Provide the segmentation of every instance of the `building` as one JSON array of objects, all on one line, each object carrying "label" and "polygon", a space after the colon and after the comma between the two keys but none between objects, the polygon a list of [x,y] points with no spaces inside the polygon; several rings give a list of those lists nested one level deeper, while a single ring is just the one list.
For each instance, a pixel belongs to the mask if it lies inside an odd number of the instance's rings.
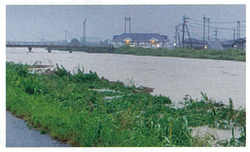
[{"label": "building", "polygon": [[[189,39],[185,39],[184,42],[184,47],[197,49],[201,49],[216,50],[224,50],[228,49],[233,48],[234,44],[236,45],[236,42],[239,42],[237,41],[234,42],[233,40],[229,41],[222,41],[224,42],[216,41],[207,41],[205,42],[205,46],[204,48],[203,40],[200,40],[193,38]],[[241,43],[237,45],[241,48],[242,47],[244,43]],[[175,46],[178,47],[178,45]],[[242,42],[241,40],[240,42]]]},{"label": "building", "polygon": [[224,48],[220,42],[218,41],[207,41],[207,45],[206,43],[207,49],[212,50],[224,50]]},{"label": "building", "polygon": [[224,49],[227,50],[225,49],[230,49],[234,48],[234,40],[230,40],[228,41],[220,42]]},{"label": "building", "polygon": [[183,44],[182,44],[184,47],[198,49],[203,49],[204,47],[203,41],[202,40],[194,39],[196,38],[193,38],[189,39],[185,39]]},{"label": "building", "polygon": [[127,44],[128,45],[137,47],[152,48],[166,48],[168,45],[169,40],[167,36],[158,34],[159,33],[124,33],[120,35],[117,35],[113,36],[113,38],[112,43],[114,47],[119,47]]},{"label": "building", "polygon": [[234,43],[235,47],[237,47],[237,49],[244,50],[246,49],[246,37],[244,38],[240,38],[235,40]]}]

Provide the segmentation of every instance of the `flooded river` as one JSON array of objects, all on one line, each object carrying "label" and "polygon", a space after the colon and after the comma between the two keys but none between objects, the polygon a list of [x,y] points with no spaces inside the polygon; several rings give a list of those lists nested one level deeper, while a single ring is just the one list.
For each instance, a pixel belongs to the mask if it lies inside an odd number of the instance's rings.
[{"label": "flooded river", "polygon": [[[138,56],[110,54],[92,54],[81,52],[76,52],[70,53],[66,52],[54,51],[54,50],[50,53],[43,49],[33,49],[31,53],[29,53],[27,48],[7,48],[6,55],[6,60],[9,61],[31,64],[35,63],[55,66],[57,63],[64,66],[68,70],[73,71],[77,69],[77,67],[84,67],[85,73],[90,71],[97,72],[100,77],[104,77],[110,80],[116,81],[118,80],[123,82],[128,85],[144,86],[154,88],[154,92],[151,94],[161,94],[165,96],[169,96],[174,102],[182,101],[186,94],[190,95],[194,99],[201,99],[201,92],[206,93],[208,97],[214,98],[217,102],[221,101],[227,105],[230,97],[233,99],[235,108],[246,107],[245,97],[246,93],[246,63],[244,62],[223,61],[211,60],[189,59],[180,58],[162,57]],[[38,145],[28,143],[18,143],[22,140],[13,140],[18,136],[22,136],[16,130],[20,129],[19,125],[8,131],[11,124],[15,118],[7,120],[7,146],[42,146],[38,141]],[[230,130],[219,130],[207,127],[208,126],[201,126],[203,127],[194,128],[192,134],[205,134],[202,132],[207,132],[217,138],[217,140],[230,139],[231,137]],[[43,146],[47,147],[52,146],[70,146],[68,145],[62,145],[50,139],[46,139]],[[235,130],[236,137],[240,136],[240,132]],[[44,138],[38,135],[37,139]],[[7,116],[12,115],[7,112]],[[36,138],[31,135],[32,139]]]},{"label": "flooded river", "polygon": [[46,49],[32,49],[32,53],[29,53],[27,48],[7,48],[6,55],[6,61],[20,62],[30,64],[37,62],[41,64],[51,65],[55,66],[57,63],[64,66],[68,70],[73,71],[78,66],[84,67],[85,72],[89,72],[89,70],[96,72],[100,77],[104,77],[110,80],[119,80],[129,85],[133,84],[137,86],[144,86],[154,88],[154,92],[151,94],[161,94],[165,96],[169,96],[174,102],[182,101],[186,94],[190,95],[194,99],[201,99],[201,92],[207,93],[208,97],[214,98],[217,102],[221,101],[227,105],[230,97],[233,99],[235,107],[246,107],[245,97],[246,93],[245,87],[246,81],[246,62],[223,61],[213,60],[190,59],[166,57],[135,56],[129,55],[107,54],[92,54],[81,52],[75,52],[71,53],[52,50],[52,53],[48,53]]}]

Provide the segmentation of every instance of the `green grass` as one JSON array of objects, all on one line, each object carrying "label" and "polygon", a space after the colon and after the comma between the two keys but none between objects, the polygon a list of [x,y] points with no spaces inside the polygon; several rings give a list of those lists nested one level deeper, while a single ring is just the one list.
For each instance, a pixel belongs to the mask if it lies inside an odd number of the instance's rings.
[{"label": "green grass", "polygon": [[223,50],[209,50],[205,49],[201,50],[192,49],[184,48],[179,48],[172,50],[165,49],[159,48],[148,48],[134,47],[130,47],[126,45],[115,49],[115,50],[111,52],[107,50],[100,49],[96,49],[89,53],[109,53],[122,54],[126,54],[142,56],[155,56],[174,57],[188,58],[205,59],[225,60],[240,61],[246,62],[246,51],[244,50],[231,49]]},{"label": "green grass", "polygon": [[[134,86],[126,86],[120,82],[111,82],[104,78],[100,78],[95,72],[84,73],[80,70],[74,75],[69,72],[62,67],[57,66],[53,73],[47,74],[36,73],[32,74],[29,72],[28,65],[16,64],[7,61],[6,66],[6,108],[17,116],[27,120],[31,126],[38,128],[42,134],[49,133],[52,137],[62,141],[69,141],[73,146],[94,147],[152,147],[175,146],[179,147],[202,146],[200,140],[191,136],[191,131],[190,127],[208,125],[212,127],[224,129],[231,129],[229,123],[242,128],[242,136],[237,139],[232,139],[223,145],[226,146],[245,146],[246,134],[246,122],[245,109],[239,110],[234,110],[232,100],[230,100],[230,105],[226,106],[215,102],[202,93],[203,98],[201,101],[197,101],[187,96],[184,101],[185,107],[177,109],[166,106],[171,103],[171,99],[160,95],[154,96]],[[101,89],[116,90],[111,92],[101,92],[96,90]],[[210,146],[209,140],[205,140],[206,146]],[[113,96],[113,99],[105,99],[106,96]]]},{"label": "green grass", "polygon": [[227,50],[210,50],[202,49],[204,50],[199,50],[184,48],[180,48],[172,50],[164,49],[157,49],[145,48],[135,47],[124,46],[117,48],[115,51],[115,53],[120,54],[126,54],[139,55],[156,56],[160,56],[177,57],[190,58],[207,59],[226,60],[242,61],[246,61],[246,51],[244,50],[229,49]]}]

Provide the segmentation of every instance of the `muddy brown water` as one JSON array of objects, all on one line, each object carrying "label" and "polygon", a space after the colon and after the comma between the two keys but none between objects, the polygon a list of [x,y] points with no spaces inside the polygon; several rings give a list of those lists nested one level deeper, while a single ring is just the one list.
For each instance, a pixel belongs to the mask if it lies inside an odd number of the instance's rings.
[{"label": "muddy brown water", "polygon": [[[104,77],[112,81],[121,81],[128,85],[145,86],[145,87],[154,88],[154,91],[150,94],[157,95],[161,94],[165,96],[169,96],[177,106],[179,101],[183,101],[184,95],[190,95],[194,99],[201,99],[201,92],[206,93],[208,97],[214,98],[217,102],[228,104],[230,98],[233,100],[235,108],[246,108],[246,63],[244,62],[209,60],[162,57],[139,56],[111,54],[92,54],[81,52],[75,52],[71,53],[58,51],[53,51],[50,53],[43,49],[32,49],[32,53],[29,53],[27,48],[6,48],[6,61],[12,61],[16,63],[20,62],[23,63],[32,64],[36,63],[42,65],[53,65],[52,70],[56,65],[56,63],[63,66],[68,70],[72,72],[76,71],[78,67],[84,67],[84,70],[87,74],[90,70],[97,73],[100,77]],[[212,135],[217,138],[211,143],[214,144],[218,141],[226,139],[230,141],[231,135],[231,130],[221,130],[210,128],[206,126],[202,126],[200,127],[192,128],[193,132],[192,133],[193,136],[198,135],[204,136],[208,134]],[[7,138],[15,138],[15,136],[19,136],[17,131],[16,134],[7,135]],[[239,137],[241,132],[237,129],[235,131],[235,137]],[[47,140],[51,143],[51,138]],[[7,121],[7,129],[9,123]]]},{"label": "muddy brown water", "polygon": [[161,94],[165,96],[169,96],[174,102],[183,101],[184,96],[188,94],[194,99],[201,99],[201,92],[206,93],[208,97],[214,98],[217,102],[221,102],[227,105],[231,97],[236,108],[241,107],[246,108],[246,97],[245,99],[246,91],[246,63],[244,62],[209,60],[162,57],[140,56],[127,55],[109,54],[92,54],[81,52],[75,52],[71,53],[52,50],[52,53],[48,53],[45,49],[34,48],[30,54],[27,48],[7,48],[6,55],[6,61],[20,62],[29,64],[33,64],[36,62],[39,64],[56,66],[56,63],[64,66],[67,70],[74,71],[78,67],[84,67],[85,72],[89,72],[90,70],[97,73],[100,77],[104,77],[110,80],[114,81],[118,80],[123,82],[128,85],[144,86],[147,87],[154,88],[153,95]]}]

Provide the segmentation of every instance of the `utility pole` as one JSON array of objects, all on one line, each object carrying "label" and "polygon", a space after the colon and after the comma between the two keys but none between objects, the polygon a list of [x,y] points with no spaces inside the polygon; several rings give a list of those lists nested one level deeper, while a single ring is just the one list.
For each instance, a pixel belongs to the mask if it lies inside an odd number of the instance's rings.
[{"label": "utility pole", "polygon": [[207,18],[208,24],[208,36],[207,40],[209,41],[210,39],[209,35],[210,37],[210,18]]},{"label": "utility pole", "polygon": [[188,28],[186,22],[187,22],[186,19],[190,19],[184,15],[183,17],[183,21],[182,32],[183,36],[182,34],[182,47],[185,47],[184,43],[185,45],[184,40],[185,42],[185,27],[186,27],[189,38],[190,44],[192,48],[192,43],[189,31],[188,32]]},{"label": "utility pole", "polygon": [[190,35],[187,25],[188,24],[184,24],[186,25],[187,32],[188,34],[191,47],[192,48],[193,47]]},{"label": "utility pole", "polygon": [[128,32],[127,31],[126,32],[127,26],[127,20],[129,24],[129,30],[128,31],[130,34],[131,32],[131,17],[125,17],[125,26],[124,33]]},{"label": "utility pole", "polygon": [[174,35],[175,41],[175,46],[176,48],[178,44],[180,48],[181,47],[181,43],[180,34],[180,26],[182,25],[178,25],[174,26],[175,28],[175,37]]},{"label": "utility pole", "polygon": [[85,46],[86,42],[86,18],[83,22],[83,35],[82,42]]},{"label": "utility pole", "polygon": [[131,33],[131,17],[129,17],[129,33]]},{"label": "utility pole", "polygon": [[177,25],[176,24],[177,31],[176,38],[177,36],[176,46],[178,44],[180,48],[181,46],[181,40],[180,36],[181,30],[180,31],[181,24]]},{"label": "utility pole", "polygon": [[125,17],[125,24],[124,29],[124,33],[126,33],[126,25],[127,17]]},{"label": "utility pole", "polygon": [[233,32],[234,30],[233,39],[234,40],[235,40],[235,36],[236,32],[235,34],[236,30],[234,28]]},{"label": "utility pole", "polygon": [[183,36],[182,34],[182,47],[185,47],[184,43],[185,37],[185,31],[186,19],[188,19],[184,14],[183,18],[183,22],[182,31]]},{"label": "utility pole", "polygon": [[203,21],[204,21],[203,28],[203,48],[205,48],[205,26],[206,18],[204,14]]},{"label": "utility pole", "polygon": [[237,39],[241,38],[240,37],[240,21],[237,21]]},{"label": "utility pole", "polygon": [[216,30],[218,29],[214,30],[215,34],[215,41],[218,41],[217,36],[218,30]]},{"label": "utility pole", "polygon": [[175,38],[174,46],[176,49],[177,44],[178,32],[178,26],[176,24],[175,29],[175,35],[174,39]]},{"label": "utility pole", "polygon": [[181,43],[180,34],[180,26],[182,25],[179,25],[178,30],[178,39],[179,47],[181,47]]}]

